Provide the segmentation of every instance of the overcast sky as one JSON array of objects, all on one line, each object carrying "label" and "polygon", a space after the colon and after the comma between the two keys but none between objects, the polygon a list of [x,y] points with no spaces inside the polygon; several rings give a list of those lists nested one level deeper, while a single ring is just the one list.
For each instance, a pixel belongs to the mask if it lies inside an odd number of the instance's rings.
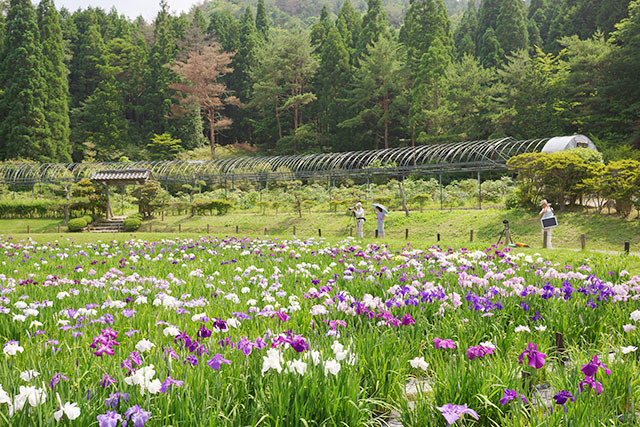
[{"label": "overcast sky", "polygon": [[[72,12],[80,8],[84,9],[90,6],[99,7],[108,11],[114,6],[119,14],[123,14],[127,16],[131,19],[135,19],[137,16],[141,15],[149,22],[154,19],[159,9],[160,0],[54,0],[57,10],[64,6]],[[172,14],[174,14],[189,10],[196,0],[166,0]]]}]

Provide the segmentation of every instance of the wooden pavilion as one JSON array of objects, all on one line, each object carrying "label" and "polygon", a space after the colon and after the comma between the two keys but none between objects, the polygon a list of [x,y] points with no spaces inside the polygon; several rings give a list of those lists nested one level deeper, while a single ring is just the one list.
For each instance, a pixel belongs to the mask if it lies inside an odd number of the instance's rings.
[{"label": "wooden pavilion", "polygon": [[106,219],[110,219],[113,215],[111,208],[110,199],[109,186],[144,185],[149,179],[153,179],[153,175],[151,171],[147,169],[106,169],[96,171],[91,178],[91,180],[105,186],[106,192]]}]

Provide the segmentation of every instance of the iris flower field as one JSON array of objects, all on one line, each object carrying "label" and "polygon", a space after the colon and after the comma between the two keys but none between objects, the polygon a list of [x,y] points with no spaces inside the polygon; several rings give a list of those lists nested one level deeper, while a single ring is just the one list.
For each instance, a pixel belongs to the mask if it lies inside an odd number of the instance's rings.
[{"label": "iris flower field", "polygon": [[592,426],[639,425],[640,413],[640,277],[624,270],[622,264],[594,259],[571,265],[544,258],[533,251],[517,253],[495,245],[482,250],[377,246],[352,240],[216,238],[115,241],[77,244],[70,240],[46,243],[3,237],[0,241],[0,425],[155,426],[382,426],[392,423],[408,426]]}]

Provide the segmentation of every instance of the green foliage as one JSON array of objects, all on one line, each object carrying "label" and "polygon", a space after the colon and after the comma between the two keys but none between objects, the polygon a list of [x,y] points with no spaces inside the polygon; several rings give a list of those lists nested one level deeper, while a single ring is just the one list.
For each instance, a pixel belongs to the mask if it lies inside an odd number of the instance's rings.
[{"label": "green foliage", "polygon": [[134,189],[133,194],[136,199],[135,203],[138,204],[139,212],[145,218],[152,216],[155,211],[162,205],[162,200],[166,194],[165,190],[161,186],[159,182],[155,180],[149,180],[143,185],[139,186]]},{"label": "green foliage", "polygon": [[132,232],[136,231],[141,227],[142,223],[141,219],[137,217],[128,217],[124,220],[123,224],[124,230],[128,232]]},{"label": "green foliage", "polygon": [[174,159],[177,154],[182,150],[180,139],[175,139],[168,133],[164,133],[161,135],[155,134],[147,146],[152,154],[152,158],[155,160],[169,160]]},{"label": "green foliage", "polygon": [[91,215],[86,215],[81,218],[82,219],[86,222],[87,225],[92,223],[94,219],[93,218]]},{"label": "green foliage", "polygon": [[71,219],[68,223],[68,231],[72,232],[76,232],[80,231],[86,227],[87,223],[85,219],[83,218],[74,218],[76,219]]},{"label": "green foliage", "polygon": [[233,206],[233,203],[227,200],[223,199],[215,199],[211,200],[194,200],[194,206],[197,213],[202,215],[206,212],[213,213],[215,212],[216,215],[226,215]]}]

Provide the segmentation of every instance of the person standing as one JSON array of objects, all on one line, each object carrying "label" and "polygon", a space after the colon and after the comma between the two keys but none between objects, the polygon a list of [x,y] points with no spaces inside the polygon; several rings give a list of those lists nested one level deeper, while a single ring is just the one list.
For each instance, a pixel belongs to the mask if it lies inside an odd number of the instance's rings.
[{"label": "person standing", "polygon": [[364,214],[364,210],[361,203],[359,201],[355,206],[355,210],[353,211],[356,221],[356,237],[359,238],[363,238],[363,228],[365,220]]},{"label": "person standing", "polygon": [[[540,203],[541,208],[542,208],[540,212],[539,217],[541,221],[545,219],[554,217],[554,213],[553,209],[549,203],[544,199]],[[546,246],[548,249],[552,249],[551,236],[552,238],[552,228],[544,228],[544,225],[542,229],[543,239],[546,231]]]},{"label": "person standing", "polygon": [[386,216],[386,215],[381,207],[377,206],[376,208],[377,212],[377,234],[378,238],[384,238],[385,234],[384,227],[384,220]]}]

